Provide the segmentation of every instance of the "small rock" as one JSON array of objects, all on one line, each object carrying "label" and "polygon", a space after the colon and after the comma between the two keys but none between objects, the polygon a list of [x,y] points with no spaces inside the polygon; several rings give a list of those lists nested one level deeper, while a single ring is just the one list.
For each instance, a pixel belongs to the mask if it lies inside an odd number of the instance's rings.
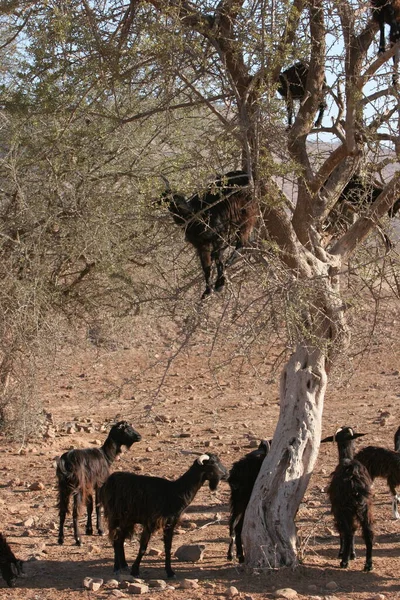
[{"label": "small rock", "polygon": [[32,517],[30,517],[24,521],[23,524],[24,526],[28,528],[33,526],[35,523],[34,518]]},{"label": "small rock", "polygon": [[165,589],[167,586],[166,582],[164,580],[160,579],[152,579],[148,581],[148,585],[150,588],[154,588]]},{"label": "small rock", "polygon": [[90,583],[89,589],[93,591],[97,591],[102,587],[103,583],[103,579],[99,578],[93,578],[91,582]]},{"label": "small rock", "polygon": [[199,588],[198,580],[196,579],[185,579],[181,582],[180,587],[182,589],[195,589]]},{"label": "small rock", "polygon": [[311,584],[309,585],[308,586],[308,591],[312,593],[317,591],[317,586],[315,584]]},{"label": "small rock", "polygon": [[129,583],[133,583],[135,579],[130,573],[125,573],[122,572],[118,573],[117,578],[120,583],[119,584],[119,589],[127,589],[129,584]]},{"label": "small rock", "polygon": [[275,597],[280,598],[284,598],[288,600],[296,599],[298,597],[298,593],[293,589],[291,588],[281,588],[283,589],[278,589],[274,594]]},{"label": "small rock", "polygon": [[85,577],[82,583],[82,587],[86,588],[84,589],[89,589],[90,583],[92,582],[92,578],[90,577]]},{"label": "small rock", "polygon": [[239,595],[239,593],[238,589],[234,586],[230,586],[227,591],[226,593],[227,597],[232,598],[238,595]]},{"label": "small rock", "polygon": [[146,585],[142,583],[129,583],[128,589],[127,590],[129,594],[144,594],[148,592],[150,588]]},{"label": "small rock", "polygon": [[38,491],[43,490],[45,489],[45,485],[41,482],[40,481],[36,481],[31,484],[28,489],[32,491]]},{"label": "small rock", "polygon": [[338,588],[338,584],[334,581],[331,581],[327,583],[325,587],[328,590],[333,591],[337,589]]},{"label": "small rock", "polygon": [[106,582],[106,587],[110,589],[116,589],[119,587],[119,583],[118,580],[114,579],[111,579]]},{"label": "small rock", "polygon": [[245,594],[244,596],[244,600],[255,600],[254,597],[249,594]]},{"label": "small rock", "polygon": [[215,589],[216,585],[214,583],[210,582],[206,582],[208,581],[204,582],[203,587],[206,589]]},{"label": "small rock", "polygon": [[202,560],[204,555],[205,549],[205,545],[201,544],[195,544],[193,545],[183,545],[178,548],[175,553],[175,557],[179,560],[183,562],[198,562]]},{"label": "small rock", "polygon": [[127,596],[127,595],[118,589],[113,589],[111,593],[111,596],[118,598],[126,598]]},{"label": "small rock", "polygon": [[148,556],[156,556],[158,557],[162,555],[162,550],[161,550],[154,548],[150,548],[147,553]]}]

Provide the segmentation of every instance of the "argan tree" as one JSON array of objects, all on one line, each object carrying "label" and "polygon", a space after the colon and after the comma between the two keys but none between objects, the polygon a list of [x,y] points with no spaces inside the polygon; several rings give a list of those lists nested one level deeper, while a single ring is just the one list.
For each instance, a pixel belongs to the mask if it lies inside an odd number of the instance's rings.
[{"label": "argan tree", "polygon": [[[211,146],[201,148],[208,163],[218,136],[224,140],[215,156],[221,156],[225,147],[225,166],[240,166],[251,173],[263,220],[261,248],[270,249],[269,266],[280,263],[297,289],[294,351],[281,373],[280,414],[270,454],[265,461],[246,515],[244,537],[247,566],[294,566],[297,561],[295,517],[318,455],[324,399],[330,369],[350,341],[340,277],[350,256],[376,230],[399,195],[398,175],[387,175],[387,167],[398,159],[397,96],[392,84],[391,49],[377,58],[376,27],[367,4],[358,1],[280,0],[274,3],[225,0],[215,3],[204,1],[149,0],[125,2],[72,1],[10,4],[12,27],[24,26],[31,54],[23,76],[27,92],[19,90],[28,112],[36,100],[54,111],[84,112],[88,120],[106,118],[121,129],[134,122],[143,125],[157,115],[168,115],[170,128],[175,114],[188,123],[197,109]],[[325,237],[323,225],[347,183],[356,172],[369,179],[380,177],[383,190],[376,201],[360,210],[360,217],[346,229]],[[280,72],[298,59],[307,63],[309,72],[304,95],[292,129],[285,131],[285,108],[276,95]],[[165,140],[162,128],[153,134],[158,151],[153,169],[181,179],[183,168],[179,150],[183,138]],[[330,114],[324,118],[322,145],[313,126],[326,76]],[[281,187],[281,176],[292,177],[297,200],[293,203]],[[188,143],[186,150],[195,165],[201,160],[201,153]]]}]

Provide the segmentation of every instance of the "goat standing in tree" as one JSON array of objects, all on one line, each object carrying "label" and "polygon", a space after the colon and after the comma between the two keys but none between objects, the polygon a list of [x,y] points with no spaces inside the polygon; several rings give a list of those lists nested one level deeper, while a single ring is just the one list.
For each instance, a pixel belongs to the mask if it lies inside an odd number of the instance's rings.
[{"label": "goat standing in tree", "polygon": [[[278,93],[285,99],[287,108],[288,118],[288,128],[291,129],[293,118],[294,104],[294,100],[298,100],[302,101],[305,97],[307,81],[309,69],[303,62],[297,62],[279,75],[279,80]],[[316,128],[321,127],[324,112],[327,106],[325,101],[326,87],[326,81],[323,88],[321,91],[321,96],[319,106],[319,111],[317,119],[314,124]]]},{"label": "goat standing in tree", "polygon": [[231,171],[215,180],[204,194],[196,194],[187,200],[183,195],[171,191],[168,181],[164,178],[167,185],[167,190],[160,201],[167,204],[175,222],[185,229],[186,240],[196,248],[202,267],[206,283],[206,288],[203,294],[202,299],[211,294],[211,273],[212,263],[215,262],[217,270],[217,278],[215,284],[215,290],[220,291],[225,283],[225,267],[222,257],[223,250],[230,244],[235,244],[235,250],[227,260],[226,265],[231,264],[238,254],[239,250],[248,242],[257,218],[257,205],[249,188],[249,175],[243,171]]},{"label": "goat standing in tree", "polygon": [[[371,0],[372,8],[372,16],[376,23],[378,23],[380,31],[379,53],[383,53],[386,51],[385,34],[384,28],[387,23],[390,27],[389,39],[390,41],[390,47],[400,40],[400,0]],[[395,73],[393,77],[393,85],[397,85],[398,76],[397,72],[398,58],[398,50],[393,57],[393,61],[395,69]]]}]

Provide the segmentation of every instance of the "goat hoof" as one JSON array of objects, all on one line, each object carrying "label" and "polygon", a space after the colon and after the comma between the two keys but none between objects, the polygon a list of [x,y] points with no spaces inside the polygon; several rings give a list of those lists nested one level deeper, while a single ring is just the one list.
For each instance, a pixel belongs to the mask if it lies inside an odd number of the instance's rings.
[{"label": "goat hoof", "polygon": [[373,566],[372,563],[366,563],[363,570],[365,571],[363,572],[369,572],[373,570]]},{"label": "goat hoof", "polygon": [[233,559],[233,558],[232,554],[228,553],[227,558],[228,561],[232,561]]},{"label": "goat hoof", "polygon": [[175,572],[170,572],[172,573],[167,574],[168,579],[175,579],[176,577],[176,576]]},{"label": "goat hoof", "polygon": [[104,530],[100,529],[98,529],[98,535],[103,536],[104,536]]},{"label": "goat hoof", "polygon": [[343,568],[348,568],[348,563],[349,562],[345,561],[342,560],[340,564],[340,567]]},{"label": "goat hoof", "polygon": [[93,529],[89,528],[91,529],[86,529],[86,535],[93,535]]},{"label": "goat hoof", "polygon": [[81,545],[82,547],[82,541],[79,539],[77,539],[76,542],[76,546],[80,547]]},{"label": "goat hoof", "polygon": [[350,556],[350,560],[352,560],[356,559],[356,554],[354,551]]},{"label": "goat hoof", "polygon": [[58,543],[59,545],[63,545],[64,543],[64,538],[60,537],[58,539]]}]

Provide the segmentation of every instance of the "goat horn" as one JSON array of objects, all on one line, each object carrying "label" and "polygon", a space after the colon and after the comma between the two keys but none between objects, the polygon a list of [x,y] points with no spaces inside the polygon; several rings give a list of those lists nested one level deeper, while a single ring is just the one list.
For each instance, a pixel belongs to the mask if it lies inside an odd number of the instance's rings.
[{"label": "goat horn", "polygon": [[203,465],[205,461],[210,459],[209,455],[205,454],[202,454],[197,460],[197,462],[201,465]]},{"label": "goat horn", "polygon": [[162,174],[161,173],[160,177],[164,182],[166,186],[168,192],[169,191],[171,190],[171,187],[168,179]]}]

